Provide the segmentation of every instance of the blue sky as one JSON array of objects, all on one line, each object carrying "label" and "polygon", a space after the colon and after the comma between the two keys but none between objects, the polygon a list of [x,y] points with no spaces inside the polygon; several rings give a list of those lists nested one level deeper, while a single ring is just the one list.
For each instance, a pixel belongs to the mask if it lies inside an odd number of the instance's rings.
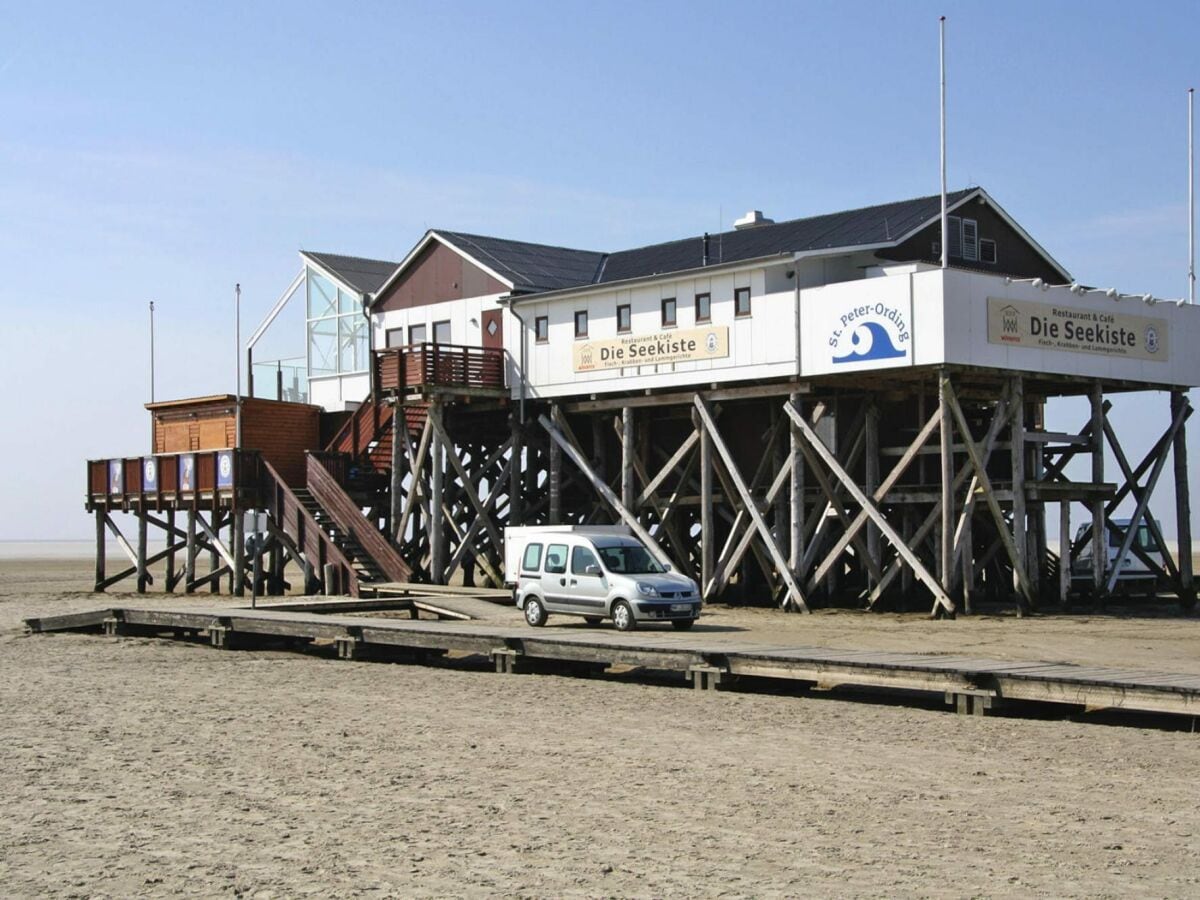
[{"label": "blue sky", "polygon": [[[428,227],[439,226],[607,251],[712,230],[751,207],[786,218],[937,192],[937,15],[948,14],[950,185],[981,184],[1083,282],[1174,298],[1186,293],[1186,88],[1200,81],[1194,3],[744,3],[266,4],[4,4],[0,3],[0,294],[9,421],[0,438],[0,539],[84,537],[91,527],[81,508],[85,457],[143,453],[148,439],[146,301],[158,301],[159,398],[233,389],[233,284],[242,283],[246,334],[296,274],[300,248],[400,259]],[[1137,458],[1166,423],[1166,397],[1117,401],[1116,418]],[[302,335],[278,329],[271,351],[302,352]],[[1083,416],[1072,406],[1055,425],[1075,429]],[[1155,503],[1161,519],[1172,509],[1168,491]],[[1200,458],[1199,424],[1191,429],[1193,459]]]}]

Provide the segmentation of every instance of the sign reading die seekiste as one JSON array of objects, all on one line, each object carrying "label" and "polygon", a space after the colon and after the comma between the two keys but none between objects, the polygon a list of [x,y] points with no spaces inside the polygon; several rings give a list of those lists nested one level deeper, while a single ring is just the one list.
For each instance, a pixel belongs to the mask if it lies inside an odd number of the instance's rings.
[{"label": "sign reading die seekiste", "polygon": [[988,297],[988,341],[992,343],[1040,349],[1058,350],[1165,362],[1168,358],[1168,324],[1164,319],[1084,308]]},{"label": "sign reading die seekiste", "polygon": [[574,347],[573,360],[575,372],[582,372],[723,358],[729,356],[728,326],[714,326],[713,327],[689,329],[645,335],[627,335],[613,339],[578,342]]}]

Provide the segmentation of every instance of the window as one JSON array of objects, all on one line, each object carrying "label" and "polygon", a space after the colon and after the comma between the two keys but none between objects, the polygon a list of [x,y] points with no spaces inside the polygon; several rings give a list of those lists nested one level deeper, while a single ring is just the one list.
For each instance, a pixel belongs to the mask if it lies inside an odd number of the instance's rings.
[{"label": "window", "polygon": [[984,263],[993,264],[997,263],[997,246],[995,240],[989,239],[981,239],[979,242],[979,252],[980,261]]},{"label": "window", "polygon": [[734,296],[734,307],[735,315],[740,317],[751,315],[751,289],[747,287],[735,289]]},{"label": "window", "polygon": [[404,342],[404,331],[403,327],[387,329],[385,335],[385,347],[395,347],[402,346]]},{"label": "window", "polygon": [[567,558],[567,546],[564,544],[550,544],[546,550],[545,571],[548,574],[564,574],[566,570]]},{"label": "window", "polygon": [[628,304],[622,304],[617,306],[617,329],[618,333],[626,333],[631,331],[631,306]]},{"label": "window", "polygon": [[611,572],[621,574],[635,574],[660,573],[664,571],[662,565],[657,562],[645,547],[640,544],[622,544],[599,548],[607,569]]},{"label": "window", "polygon": [[548,316],[539,316],[535,318],[535,338],[538,343],[543,343],[548,342]]},{"label": "window", "polygon": [[427,327],[423,324],[410,326],[409,331],[409,344],[415,344],[424,343],[427,339]]},{"label": "window", "polygon": [[538,572],[541,563],[542,551],[542,545],[539,543],[532,543],[526,546],[522,563],[522,570],[526,572]]},{"label": "window", "polygon": [[312,268],[306,268],[303,289],[306,295],[306,320],[308,343],[307,360],[310,377],[364,372],[368,370],[369,344],[369,332],[367,323],[362,314],[362,299],[360,295],[339,288],[331,279]]},{"label": "window", "polygon": [[588,335],[588,313],[585,309],[574,312],[575,332],[575,338],[586,338]]},{"label": "window", "polygon": [[599,562],[591,549],[581,546],[577,546],[572,550],[571,567],[571,571],[573,575],[598,575],[598,573],[588,573],[587,569],[590,565],[599,568]]},{"label": "window", "polygon": [[451,344],[451,324],[449,320],[444,320],[433,323],[433,342],[436,344]]},{"label": "window", "polygon": [[965,261],[977,261],[979,257],[978,234],[978,225],[976,220],[962,219],[962,256]]},{"label": "window", "polygon": [[697,323],[706,322],[711,321],[711,298],[709,293],[700,293],[695,296],[695,319]]},{"label": "window", "polygon": [[662,312],[662,327],[674,327],[677,321],[676,308],[676,298],[666,298],[662,300],[661,308]]},{"label": "window", "polygon": [[947,221],[947,231],[948,257],[962,258],[962,222],[961,217],[953,216],[948,216]]}]

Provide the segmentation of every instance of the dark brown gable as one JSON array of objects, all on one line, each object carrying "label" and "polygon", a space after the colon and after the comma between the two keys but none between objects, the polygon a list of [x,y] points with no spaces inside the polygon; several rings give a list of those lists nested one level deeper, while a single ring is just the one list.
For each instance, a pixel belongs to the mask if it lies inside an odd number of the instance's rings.
[{"label": "dark brown gable", "polygon": [[435,239],[411,262],[406,270],[377,300],[373,308],[378,311],[387,311],[484,295],[505,293],[509,290],[507,286]]},{"label": "dark brown gable", "polygon": [[[994,274],[1023,278],[1040,277],[1051,283],[1060,283],[1064,278],[1038,251],[989,206],[972,200],[951,211],[949,216],[973,219],[978,223],[978,238],[996,241],[996,262],[970,261],[952,256],[949,262],[952,267],[973,269]],[[895,248],[880,250],[875,254],[882,259],[893,261],[923,261],[936,264],[941,259],[934,251],[934,244],[940,241],[940,222],[936,222]]]}]

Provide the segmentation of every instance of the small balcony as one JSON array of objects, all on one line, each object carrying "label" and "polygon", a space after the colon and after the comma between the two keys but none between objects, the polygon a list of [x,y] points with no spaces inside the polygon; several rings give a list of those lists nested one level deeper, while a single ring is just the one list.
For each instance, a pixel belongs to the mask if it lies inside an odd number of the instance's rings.
[{"label": "small balcony", "polygon": [[228,448],[204,451],[159,454],[136,457],[88,460],[88,476],[87,509],[134,510],[175,510],[193,507],[218,509],[236,503],[240,506],[254,506],[257,502],[261,478],[261,455],[258,451]]},{"label": "small balcony", "polygon": [[433,343],[419,343],[406,346],[388,348],[376,352],[377,382],[383,392],[406,393],[429,393],[443,390],[458,394],[495,396],[506,394],[505,350],[499,348]]}]

